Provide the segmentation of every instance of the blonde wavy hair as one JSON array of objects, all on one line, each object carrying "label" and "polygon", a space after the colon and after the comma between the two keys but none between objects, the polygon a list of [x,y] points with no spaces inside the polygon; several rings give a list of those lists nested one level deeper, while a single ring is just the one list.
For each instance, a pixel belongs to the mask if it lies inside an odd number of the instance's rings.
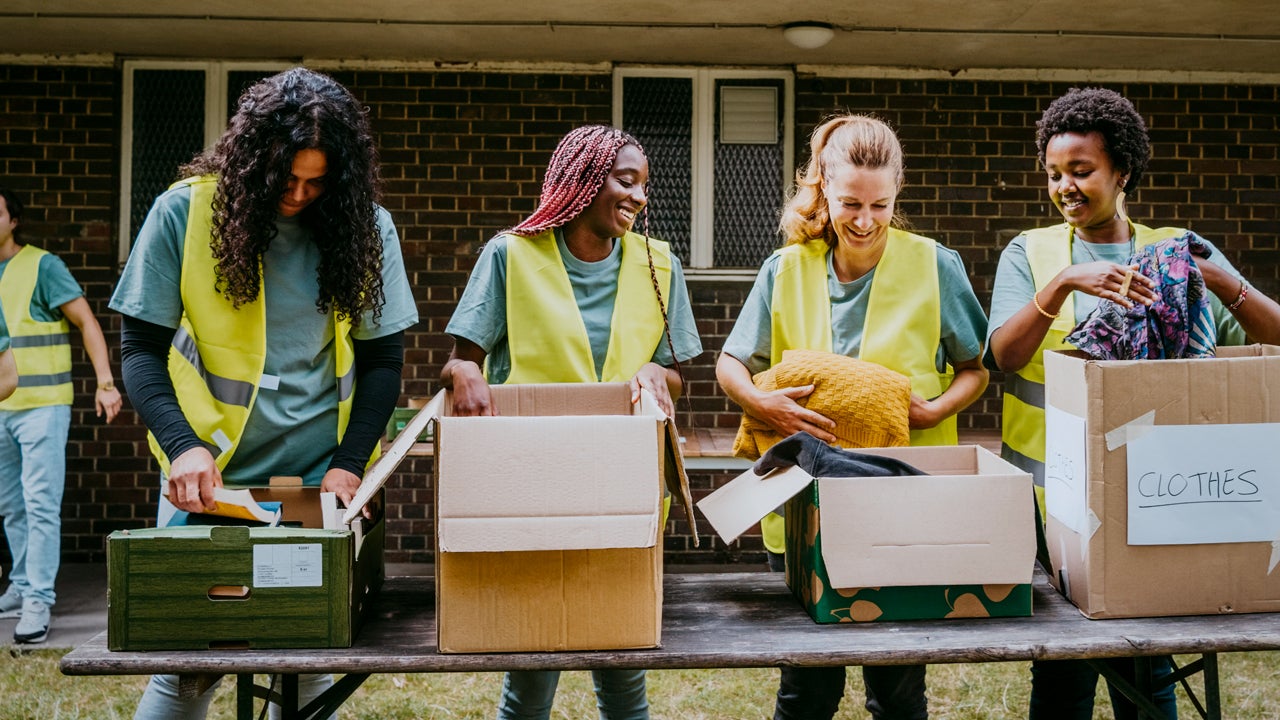
[{"label": "blonde wavy hair", "polygon": [[[904,163],[901,145],[895,133],[884,121],[869,115],[850,114],[831,118],[815,129],[810,139],[810,159],[804,168],[797,171],[795,188],[782,210],[779,228],[786,244],[802,244],[811,239],[822,238],[830,245],[834,245],[836,237],[831,227],[828,204],[822,190],[823,180],[830,169],[844,165],[870,169],[890,168],[895,172],[896,190],[901,190],[904,180]],[[892,226],[902,228],[907,224],[895,204]]]}]

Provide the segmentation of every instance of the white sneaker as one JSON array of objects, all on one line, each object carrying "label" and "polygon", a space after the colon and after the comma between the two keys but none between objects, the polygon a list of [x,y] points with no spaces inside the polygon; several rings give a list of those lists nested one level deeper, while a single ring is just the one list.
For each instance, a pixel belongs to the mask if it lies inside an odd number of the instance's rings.
[{"label": "white sneaker", "polygon": [[33,598],[24,600],[20,619],[14,631],[14,643],[43,643],[47,638],[50,625],[50,606],[39,600]]},{"label": "white sneaker", "polygon": [[11,584],[4,594],[0,596],[0,618],[14,618],[19,617],[23,602],[22,596],[18,592]]}]

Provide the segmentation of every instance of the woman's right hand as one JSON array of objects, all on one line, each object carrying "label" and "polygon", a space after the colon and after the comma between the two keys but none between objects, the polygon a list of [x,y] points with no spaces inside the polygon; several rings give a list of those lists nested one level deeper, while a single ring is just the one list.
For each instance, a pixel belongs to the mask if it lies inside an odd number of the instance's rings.
[{"label": "woman's right hand", "polygon": [[213,495],[214,489],[223,485],[220,472],[212,455],[208,449],[202,446],[196,446],[185,451],[172,461],[167,481],[168,486],[167,495],[171,503],[179,509],[194,513],[201,513],[213,509],[214,505]]},{"label": "woman's right hand", "polygon": [[810,410],[800,405],[797,401],[810,395],[814,389],[814,385],[809,385],[786,388],[759,394],[755,399],[748,413],[766,424],[785,437],[801,431],[805,431],[825,442],[832,443],[838,439],[830,431],[835,428],[835,421],[815,411]]}]

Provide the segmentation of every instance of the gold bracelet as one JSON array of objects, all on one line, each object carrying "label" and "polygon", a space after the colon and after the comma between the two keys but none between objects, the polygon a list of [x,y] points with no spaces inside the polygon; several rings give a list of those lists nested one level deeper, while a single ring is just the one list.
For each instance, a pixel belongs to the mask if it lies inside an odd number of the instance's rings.
[{"label": "gold bracelet", "polygon": [[1048,312],[1042,307],[1038,301],[1037,293],[1033,293],[1032,301],[1035,307],[1040,314],[1046,318],[1053,320],[1058,318],[1061,312],[1052,314]]},{"label": "gold bracelet", "polygon": [[1237,297],[1234,302],[1227,306],[1228,310],[1233,311],[1237,310],[1244,302],[1248,294],[1248,286],[1246,282],[1241,281],[1240,289]]},{"label": "gold bracelet", "polygon": [[113,381],[97,385],[97,391],[113,391],[116,389]]}]

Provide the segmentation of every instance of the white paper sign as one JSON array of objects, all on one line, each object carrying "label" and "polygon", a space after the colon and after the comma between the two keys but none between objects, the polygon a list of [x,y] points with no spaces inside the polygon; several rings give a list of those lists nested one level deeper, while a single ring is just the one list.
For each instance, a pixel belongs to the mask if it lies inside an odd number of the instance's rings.
[{"label": "white paper sign", "polygon": [[1082,535],[1088,534],[1087,476],[1088,468],[1086,427],[1084,419],[1050,405],[1045,408],[1046,426],[1046,448],[1045,495],[1046,511],[1073,531]]},{"label": "white paper sign", "polygon": [[323,585],[323,560],[322,545],[318,543],[300,544],[271,544],[262,543],[253,545],[253,587],[319,587]]},{"label": "white paper sign", "polygon": [[1273,542],[1280,533],[1280,425],[1273,424],[1154,426],[1139,438],[1130,438],[1127,447],[1128,544],[1133,545],[1168,545],[1236,542]]}]

